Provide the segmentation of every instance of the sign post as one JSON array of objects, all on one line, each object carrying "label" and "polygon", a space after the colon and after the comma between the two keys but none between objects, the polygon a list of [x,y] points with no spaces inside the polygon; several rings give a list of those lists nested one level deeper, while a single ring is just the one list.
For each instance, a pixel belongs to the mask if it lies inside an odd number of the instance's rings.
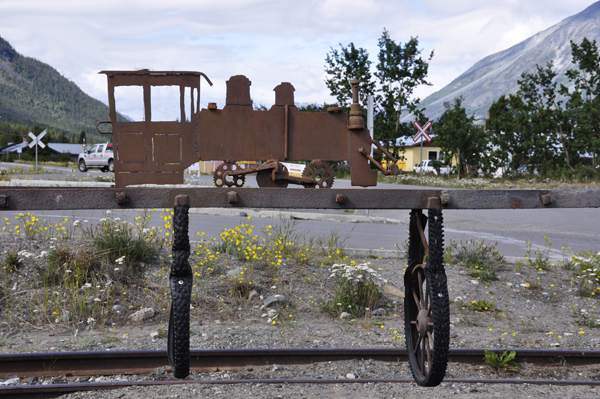
[{"label": "sign post", "polygon": [[32,142],[29,143],[29,148],[33,148],[35,145],[36,155],[36,173],[38,169],[38,146],[45,149],[45,145],[41,140],[45,135],[47,132],[47,130],[42,131],[37,137],[31,132],[28,135],[32,138]]},{"label": "sign post", "polygon": [[421,159],[420,178],[422,175],[423,167],[422,163],[423,159],[423,138],[429,142],[433,139],[429,136],[426,131],[432,126],[432,121],[428,121],[422,128],[417,120],[412,123],[418,129],[418,133],[412,138],[415,143],[420,139],[421,141],[420,145],[421,149],[421,153],[420,155]]}]

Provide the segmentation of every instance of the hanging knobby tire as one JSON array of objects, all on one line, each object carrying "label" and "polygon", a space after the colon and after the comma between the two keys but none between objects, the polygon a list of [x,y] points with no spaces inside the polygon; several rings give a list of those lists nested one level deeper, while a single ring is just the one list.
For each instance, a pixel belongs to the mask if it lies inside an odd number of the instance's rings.
[{"label": "hanging knobby tire", "polygon": [[[443,221],[441,209],[430,209],[426,220],[419,210],[412,210],[411,215],[409,242],[409,265],[405,273],[405,328],[407,351],[412,372],[416,382],[422,386],[437,386],[442,382],[447,368],[450,330],[449,321],[449,301],[446,276],[443,264]],[[423,265],[424,247],[418,227],[417,217],[423,230],[427,221],[429,224],[429,236],[428,249],[429,255],[427,263]]]},{"label": "hanging knobby tire", "polygon": [[173,222],[174,230],[174,237],[172,249],[172,265],[169,280],[172,302],[169,324],[167,350],[169,362],[173,369],[174,377],[183,379],[189,375],[190,355],[190,304],[193,281],[192,271],[188,260],[190,252],[188,229],[189,206],[185,204],[175,205]]}]

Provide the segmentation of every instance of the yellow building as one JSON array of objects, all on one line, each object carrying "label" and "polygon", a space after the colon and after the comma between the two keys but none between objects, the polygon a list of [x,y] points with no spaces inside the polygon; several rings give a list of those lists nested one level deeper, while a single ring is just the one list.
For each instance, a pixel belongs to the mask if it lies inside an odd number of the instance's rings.
[{"label": "yellow building", "polygon": [[[399,170],[409,172],[413,170],[416,164],[421,163],[421,148],[420,141],[415,143],[411,138],[399,138],[397,141],[397,146],[400,147],[404,146],[405,151],[400,153],[399,155],[403,155],[405,159],[397,162]],[[441,148],[434,146],[433,142],[435,139],[430,143],[423,139],[423,143],[422,160],[440,160],[441,154]],[[385,167],[388,163],[384,160],[382,164]]]}]

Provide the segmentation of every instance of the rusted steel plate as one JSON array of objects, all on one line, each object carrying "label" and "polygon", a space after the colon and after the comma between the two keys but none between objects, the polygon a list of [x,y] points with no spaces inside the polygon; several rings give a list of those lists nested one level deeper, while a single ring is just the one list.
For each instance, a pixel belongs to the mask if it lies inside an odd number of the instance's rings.
[{"label": "rusted steel plate", "polygon": [[[195,119],[199,112],[200,77],[203,77],[212,85],[206,75],[200,72],[142,71],[101,71],[107,75],[109,94],[109,114],[112,126],[112,138],[115,157],[114,161],[116,187],[122,187],[127,185],[148,183],[163,184],[174,184],[183,183],[183,170],[197,160],[196,124]],[[143,122],[118,121],[116,117],[115,86],[139,86],[142,94],[138,101],[143,101],[145,113]],[[170,86],[179,91],[179,114],[175,120],[163,121],[152,115],[151,92],[155,86]]]},{"label": "rusted steel plate", "polygon": [[[200,76],[212,84],[202,72],[153,71],[142,70],[137,71],[101,71],[107,75],[109,111],[111,129],[104,130],[99,133],[112,134],[114,153],[115,183],[116,187],[147,183],[160,184],[183,184],[183,170],[198,160],[309,161],[316,160],[339,161],[348,160],[351,165],[351,182],[353,186],[375,186],[377,182],[376,172],[372,171],[366,158],[358,152],[360,148],[371,148],[370,133],[365,129],[358,99],[358,81],[353,81],[353,126],[345,112],[299,112],[294,104],[294,87],[287,81],[275,87],[275,105],[268,111],[253,111],[250,93],[251,80],[242,75],[233,76],[227,81],[226,104],[220,111],[214,104],[207,109],[199,110]],[[138,86],[139,101],[143,100],[144,116],[142,121],[118,121],[117,116],[115,90],[123,91],[123,87],[135,90],[132,86]],[[160,104],[160,86],[179,94],[179,112],[168,116],[153,111],[153,102]]]},{"label": "rusted steel plate", "polygon": [[[356,189],[324,190],[302,189],[252,188],[175,188],[171,187],[95,188],[7,187],[0,189],[0,198],[6,197],[4,210],[60,210],[85,209],[172,208],[176,195],[187,195],[190,200],[190,207],[261,208],[338,209],[425,209],[434,197],[442,198],[442,209],[532,209],[555,208],[593,208],[600,207],[600,189],[562,190],[440,190],[432,189],[410,190]],[[237,202],[229,202],[233,192],[236,196]],[[549,194],[552,201],[544,206]],[[343,203],[338,200],[344,198]]]}]

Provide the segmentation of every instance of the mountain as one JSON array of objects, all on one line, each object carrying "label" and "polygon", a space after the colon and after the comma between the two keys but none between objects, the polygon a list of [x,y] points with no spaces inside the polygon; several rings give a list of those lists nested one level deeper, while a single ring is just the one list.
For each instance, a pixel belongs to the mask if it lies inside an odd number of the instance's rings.
[{"label": "mountain", "polygon": [[93,135],[100,136],[95,127],[98,120],[108,120],[108,106],[84,93],[77,85],[64,77],[52,67],[37,60],[20,54],[5,40],[0,37],[0,121],[31,125],[37,124],[41,126],[53,128],[77,135],[82,131],[86,132],[88,136]]},{"label": "mountain", "polygon": [[431,119],[436,120],[444,111],[443,103],[450,101],[459,96],[463,96],[464,100],[463,105],[466,109],[468,115],[475,114],[476,118],[485,118],[490,105],[503,94],[514,94],[518,89],[517,81],[523,72],[533,73],[537,64],[544,67],[548,61],[553,60],[558,83],[570,86],[564,74],[565,70],[577,68],[572,62],[570,41],[580,44],[584,37],[600,42],[600,2],[596,2],[578,14],[574,15],[506,50],[491,55],[481,60],[441,90],[432,94],[421,101],[421,106],[426,108],[425,114]]}]

